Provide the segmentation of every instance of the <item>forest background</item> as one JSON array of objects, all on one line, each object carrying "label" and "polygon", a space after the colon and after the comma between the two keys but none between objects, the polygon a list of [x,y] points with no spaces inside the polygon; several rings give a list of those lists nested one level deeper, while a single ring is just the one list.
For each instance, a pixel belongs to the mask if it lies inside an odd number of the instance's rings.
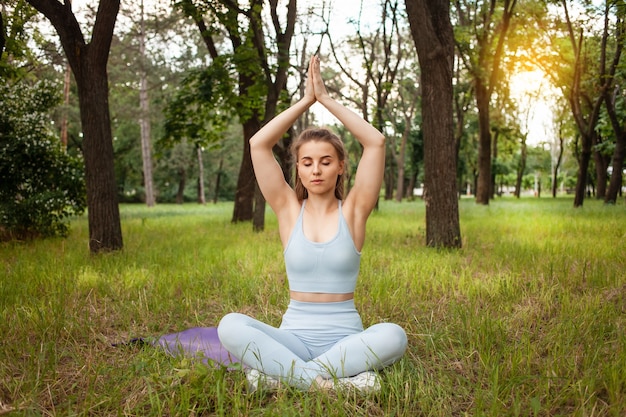
[{"label": "forest background", "polygon": [[[265,115],[278,111],[301,93],[306,57],[315,52],[322,56],[329,89],[388,136],[388,157],[382,198],[401,200],[424,195],[424,150],[422,126],[420,69],[403,4],[391,0],[362,2],[350,9],[326,2],[299,4],[288,51],[281,50],[280,24],[288,25],[287,3],[271,2],[256,15],[245,13],[229,2],[124,2],[116,22],[107,65],[116,195],[119,202],[168,202],[236,200],[232,221],[251,220],[253,212],[265,212],[252,191],[244,198],[242,189],[250,186],[245,140],[251,127],[242,121],[247,112],[259,112],[265,105]],[[457,195],[474,196],[480,205],[502,195],[575,194],[574,206],[581,206],[588,195],[613,203],[621,192],[624,153],[622,71],[623,4],[618,2],[499,2],[459,2],[451,4],[450,18],[455,31],[454,85],[454,130]],[[21,94],[5,94],[3,106],[16,109],[27,91],[47,88],[63,100],[41,109],[43,127],[59,138],[65,153],[80,157],[84,147],[76,87],[58,38],[47,20],[23,1],[8,1],[3,6],[3,43],[2,68],[6,90]],[[235,45],[251,41],[241,34],[259,24],[267,35],[261,44],[265,51],[253,60]],[[73,8],[87,38],[93,28],[97,6],[89,2],[74,2]],[[289,136],[311,122],[334,124],[327,115],[313,111]],[[272,99],[263,84],[274,76],[288,79]],[[290,137],[276,151],[289,179],[292,171],[286,153]],[[352,161],[358,159],[359,145],[344,131]],[[228,28],[228,13],[233,15],[240,32]],[[242,74],[250,79],[246,95],[242,94]],[[261,61],[264,74],[250,68]],[[254,219],[255,228],[263,229],[263,220]],[[239,200],[249,201],[249,207],[238,208]],[[289,57],[284,63],[278,57],[287,52]]]},{"label": "forest background", "polygon": [[[257,9],[239,8],[234,1],[124,2],[120,13],[107,13],[116,0],[100,2],[103,26],[94,25],[95,8],[79,13],[80,26],[54,28],[29,5],[37,5],[53,16],[71,17],[70,2],[8,0],[1,3],[0,206],[2,238],[17,238],[0,244],[0,415],[623,415],[626,408],[624,241],[626,235],[622,195],[623,135],[623,1],[395,1],[350,2],[354,6],[346,21],[332,4],[299,3],[295,17],[285,13],[295,2],[247,1]],[[365,323],[390,320],[404,326],[410,339],[405,358],[382,373],[382,392],[364,398],[352,392],[302,393],[289,389],[247,396],[244,373],[209,368],[186,357],[171,358],[153,349],[117,343],[216,323],[225,313],[238,310],[277,324],[287,295],[274,216],[268,216],[267,231],[249,227],[236,196],[247,178],[245,138],[265,120],[244,126],[241,118],[261,109],[269,116],[299,96],[305,59],[319,52],[332,92],[386,133],[389,158],[379,207],[368,223],[368,239],[357,302]],[[453,28],[454,193],[463,222],[463,249],[433,250],[424,246],[428,191],[423,202],[411,191],[426,183],[424,76],[409,35],[409,5],[448,5]],[[77,79],[85,83],[76,51],[94,58],[108,70],[108,85],[87,85],[99,117],[111,108],[110,124],[96,126],[96,134],[111,129],[112,194],[89,208],[90,213],[103,207],[105,216],[120,200],[126,250],[88,256],[104,247],[92,247],[92,221],[79,216],[88,204],[85,197],[88,137],[79,105]],[[288,176],[287,142],[307,122],[334,123],[325,114],[312,111],[275,151]],[[23,237],[68,233],[63,225],[70,218],[73,232],[67,238],[22,242]],[[284,22],[293,21],[293,41],[284,55]],[[22,235],[7,230],[13,220],[31,225]],[[111,28],[111,48],[101,48],[102,27]],[[56,31],[76,40],[62,52]],[[351,136],[342,131],[353,160],[359,155]],[[265,208],[252,194],[248,221],[257,207]],[[250,40],[251,28],[263,28],[264,37]],[[533,114],[544,113],[538,130],[532,127]],[[108,154],[95,152],[96,165]]]}]

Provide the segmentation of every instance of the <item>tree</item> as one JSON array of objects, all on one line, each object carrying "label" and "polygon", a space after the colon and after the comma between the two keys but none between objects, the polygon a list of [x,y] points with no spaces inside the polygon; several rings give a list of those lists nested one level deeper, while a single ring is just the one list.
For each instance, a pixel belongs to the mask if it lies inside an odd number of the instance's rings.
[{"label": "tree", "polygon": [[461,49],[460,53],[464,60],[466,66],[472,75],[479,118],[478,180],[476,194],[476,203],[488,205],[492,192],[492,176],[491,172],[492,144],[490,117],[490,101],[500,79],[502,58],[504,53],[505,42],[509,31],[517,0],[487,1],[459,1],[455,1],[459,26],[459,32],[457,46]]},{"label": "tree", "polygon": [[[605,196],[605,203],[612,204],[616,202],[618,193],[621,189],[622,185],[622,173],[624,162],[626,155],[626,129],[623,123],[623,114],[618,115],[619,103],[617,102],[620,89],[615,80],[616,74],[624,44],[624,37],[626,33],[626,17],[624,14],[624,6],[623,2],[618,2],[616,9],[615,40],[614,44],[615,49],[610,71],[609,84],[604,91],[604,97],[605,107],[609,117],[615,138],[615,144],[611,164],[612,169],[609,186]],[[607,1],[605,16],[605,34],[608,30],[608,11],[611,4]]]},{"label": "tree", "polygon": [[[230,111],[236,113],[243,127],[243,155],[240,168],[232,220],[236,222],[253,220],[254,230],[262,230],[264,226],[265,203],[256,186],[256,181],[250,157],[249,140],[260,128],[264,123],[274,117],[277,112],[279,104],[285,96],[290,59],[290,48],[296,22],[296,0],[289,0],[285,8],[287,14],[281,19],[278,12],[280,8],[277,0],[269,1],[269,10],[264,13],[264,0],[252,0],[245,6],[241,6],[236,2],[225,0],[217,2],[205,1],[197,3],[187,0],[183,0],[178,5],[187,15],[193,19],[201,34],[213,61],[210,65],[215,68],[223,68],[224,77],[216,81],[215,89],[219,89],[228,96],[224,102],[228,104]],[[230,41],[231,54],[219,48],[216,39],[218,33],[225,33]],[[274,29],[274,36],[266,36],[265,28]],[[224,86],[232,86],[230,93],[224,92]],[[271,24],[264,21],[263,16],[271,17]]]},{"label": "tree", "polygon": [[454,66],[455,71],[453,83],[454,87],[454,106],[455,140],[455,145],[457,157],[457,186],[460,192],[464,187],[469,190],[476,188],[476,180],[475,169],[469,169],[476,164],[477,159],[476,155],[466,155],[478,146],[469,143],[474,136],[470,127],[476,124],[477,116],[472,112],[474,100],[472,83],[468,73],[462,70],[462,60],[458,55],[458,48]]},{"label": "tree", "polygon": [[[382,132],[387,133],[385,116],[389,114],[392,110],[388,108],[390,99],[397,94],[399,89],[398,76],[404,65],[410,65],[412,54],[404,45],[405,36],[403,36],[401,29],[402,16],[398,0],[380,0],[380,7],[381,18],[372,33],[365,33],[362,27],[361,14],[356,22],[356,34],[348,40],[348,50],[351,55],[356,51],[361,54],[359,58],[364,72],[362,79],[359,79],[359,71],[354,71],[353,65],[346,64],[355,60],[354,56],[339,58],[337,45],[330,39],[332,53],[344,76],[348,78],[357,88],[357,95],[354,99],[345,95],[342,96],[358,107],[362,117]],[[391,140],[388,147],[385,175],[385,199],[392,199],[394,187],[394,166],[402,162],[398,155],[399,151]]]},{"label": "tree", "polygon": [[554,139],[550,144],[551,154],[551,178],[551,190],[553,198],[557,197],[558,181],[558,177],[563,161],[564,152],[566,139],[570,134],[572,127],[565,115],[567,104],[563,98],[561,100],[557,100],[554,107],[554,124],[556,127],[556,135]]},{"label": "tree", "polygon": [[3,55],[5,47],[6,41],[4,25],[4,17],[2,12],[0,9],[0,57]]},{"label": "tree", "polygon": [[24,0],[4,0],[0,9],[0,77],[3,81],[16,80],[32,77],[35,68],[41,63],[32,45],[37,44],[37,48],[41,48],[41,41],[42,36],[36,24],[37,12]]},{"label": "tree", "polygon": [[41,81],[32,86],[25,82],[21,82],[0,86],[0,133],[0,210],[0,241],[11,239],[23,239],[38,236],[65,236],[68,231],[67,218],[81,214],[85,207],[84,180],[81,160],[64,152],[58,137],[54,135],[51,127],[49,111],[59,102],[58,86],[46,81]]},{"label": "tree", "polygon": [[426,244],[435,247],[461,247],[461,241],[456,184],[456,165],[457,159],[453,126],[453,82],[454,36],[449,14],[450,8],[448,0],[406,0],[407,14],[421,69],[422,109],[424,139],[426,222]]},{"label": "tree", "polygon": [[65,0],[64,4],[56,0],[27,0],[31,5],[45,16],[51,22],[59,36],[77,85],[82,128],[84,136],[83,147],[85,166],[89,230],[89,247],[92,253],[121,249],[123,245],[114,169],[114,163],[110,116],[108,102],[108,83],[106,67],[115,23],[121,1],[115,0],[100,1],[98,8],[90,42],[86,42],[77,20],[71,9],[71,0]]},{"label": "tree", "polygon": [[[172,184],[179,184],[178,174],[165,168],[164,159],[170,155],[156,139],[162,138],[165,121],[163,108],[170,102],[174,92],[179,90],[187,68],[198,66],[203,59],[200,38],[194,29],[182,24],[186,19],[179,13],[173,13],[169,5],[145,1],[143,24],[141,18],[141,5],[139,0],[124,2],[120,10],[114,36],[112,40],[107,67],[110,112],[112,128],[116,183],[119,202],[146,203],[150,201],[148,188],[149,184],[147,171],[153,166],[153,197],[163,202],[173,202]],[[195,162],[185,170],[189,176],[194,175],[197,171]],[[150,156],[149,148],[152,148],[152,163],[145,157]],[[195,184],[195,179],[187,178],[187,184]],[[144,53],[140,53],[143,39]],[[147,168],[141,163],[145,160]]]},{"label": "tree", "polygon": [[[410,78],[408,75],[400,77],[398,96],[396,102],[395,110],[396,118],[390,114],[388,117],[394,127],[394,131],[400,132],[400,144],[392,147],[398,169],[396,185],[396,201],[400,202],[405,195],[405,181],[407,145],[408,145],[411,132],[412,124],[419,99],[419,84]],[[395,150],[396,146],[399,148],[397,152]]]},{"label": "tree", "polygon": [[[560,35],[557,35],[554,48],[561,56],[560,62],[562,66],[558,71],[549,72],[563,79],[555,85],[561,85],[568,102],[579,133],[581,142],[578,154],[578,169],[574,203],[574,207],[579,207],[583,205],[586,192],[588,173],[594,145],[598,140],[597,124],[599,119],[605,90],[608,86],[610,81],[605,60],[607,34],[605,30],[600,43],[605,45],[598,49],[598,55],[592,54],[592,40],[587,39],[582,24],[578,27],[571,17],[566,0],[561,0],[567,42],[560,43]],[[592,61],[598,57],[598,67],[594,68]]]},{"label": "tree", "polygon": [[146,205],[150,207],[154,206],[156,202],[156,198],[153,183],[153,173],[151,131],[148,90],[148,79],[146,67],[146,27],[144,19],[144,4],[142,0],[140,4],[139,43],[140,75],[140,107],[141,111],[139,120],[141,137],[142,161],[144,182],[145,198]]}]

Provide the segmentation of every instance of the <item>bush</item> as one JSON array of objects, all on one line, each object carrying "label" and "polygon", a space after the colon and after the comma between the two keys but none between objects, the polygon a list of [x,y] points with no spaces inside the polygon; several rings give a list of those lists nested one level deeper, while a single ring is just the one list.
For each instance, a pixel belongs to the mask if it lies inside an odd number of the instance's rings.
[{"label": "bush", "polygon": [[65,236],[68,232],[67,218],[71,216],[82,214],[86,206],[86,198],[83,165],[81,158],[68,155],[63,150],[59,139],[52,129],[48,112],[59,103],[58,89],[49,82],[40,82],[32,86],[21,84],[0,86],[0,106],[3,110],[0,114],[0,240],[29,238],[39,236]]}]

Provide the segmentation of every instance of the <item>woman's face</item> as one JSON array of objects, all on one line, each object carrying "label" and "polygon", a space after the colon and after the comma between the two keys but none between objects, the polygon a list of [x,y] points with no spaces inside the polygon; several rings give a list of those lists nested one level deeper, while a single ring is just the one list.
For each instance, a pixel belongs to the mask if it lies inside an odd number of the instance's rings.
[{"label": "woman's face", "polygon": [[326,193],[330,191],[334,192],[337,181],[337,177],[343,173],[344,166],[344,162],[339,160],[337,152],[333,145],[324,141],[317,141],[313,140],[303,143],[300,147],[298,153],[297,167],[298,173],[303,185],[309,193],[320,194]]}]

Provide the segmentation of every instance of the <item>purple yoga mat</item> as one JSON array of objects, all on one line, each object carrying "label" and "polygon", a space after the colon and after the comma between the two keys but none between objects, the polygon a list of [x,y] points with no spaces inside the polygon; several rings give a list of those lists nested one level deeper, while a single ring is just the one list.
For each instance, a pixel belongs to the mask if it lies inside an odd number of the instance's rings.
[{"label": "purple yoga mat", "polygon": [[205,364],[212,365],[217,367],[224,366],[231,368],[238,368],[242,365],[232,366],[240,363],[240,361],[229,353],[221,344],[218,336],[216,327],[195,327],[180,332],[163,335],[154,341],[154,346],[161,346],[165,351],[173,356],[183,356],[195,358],[202,360]]}]

